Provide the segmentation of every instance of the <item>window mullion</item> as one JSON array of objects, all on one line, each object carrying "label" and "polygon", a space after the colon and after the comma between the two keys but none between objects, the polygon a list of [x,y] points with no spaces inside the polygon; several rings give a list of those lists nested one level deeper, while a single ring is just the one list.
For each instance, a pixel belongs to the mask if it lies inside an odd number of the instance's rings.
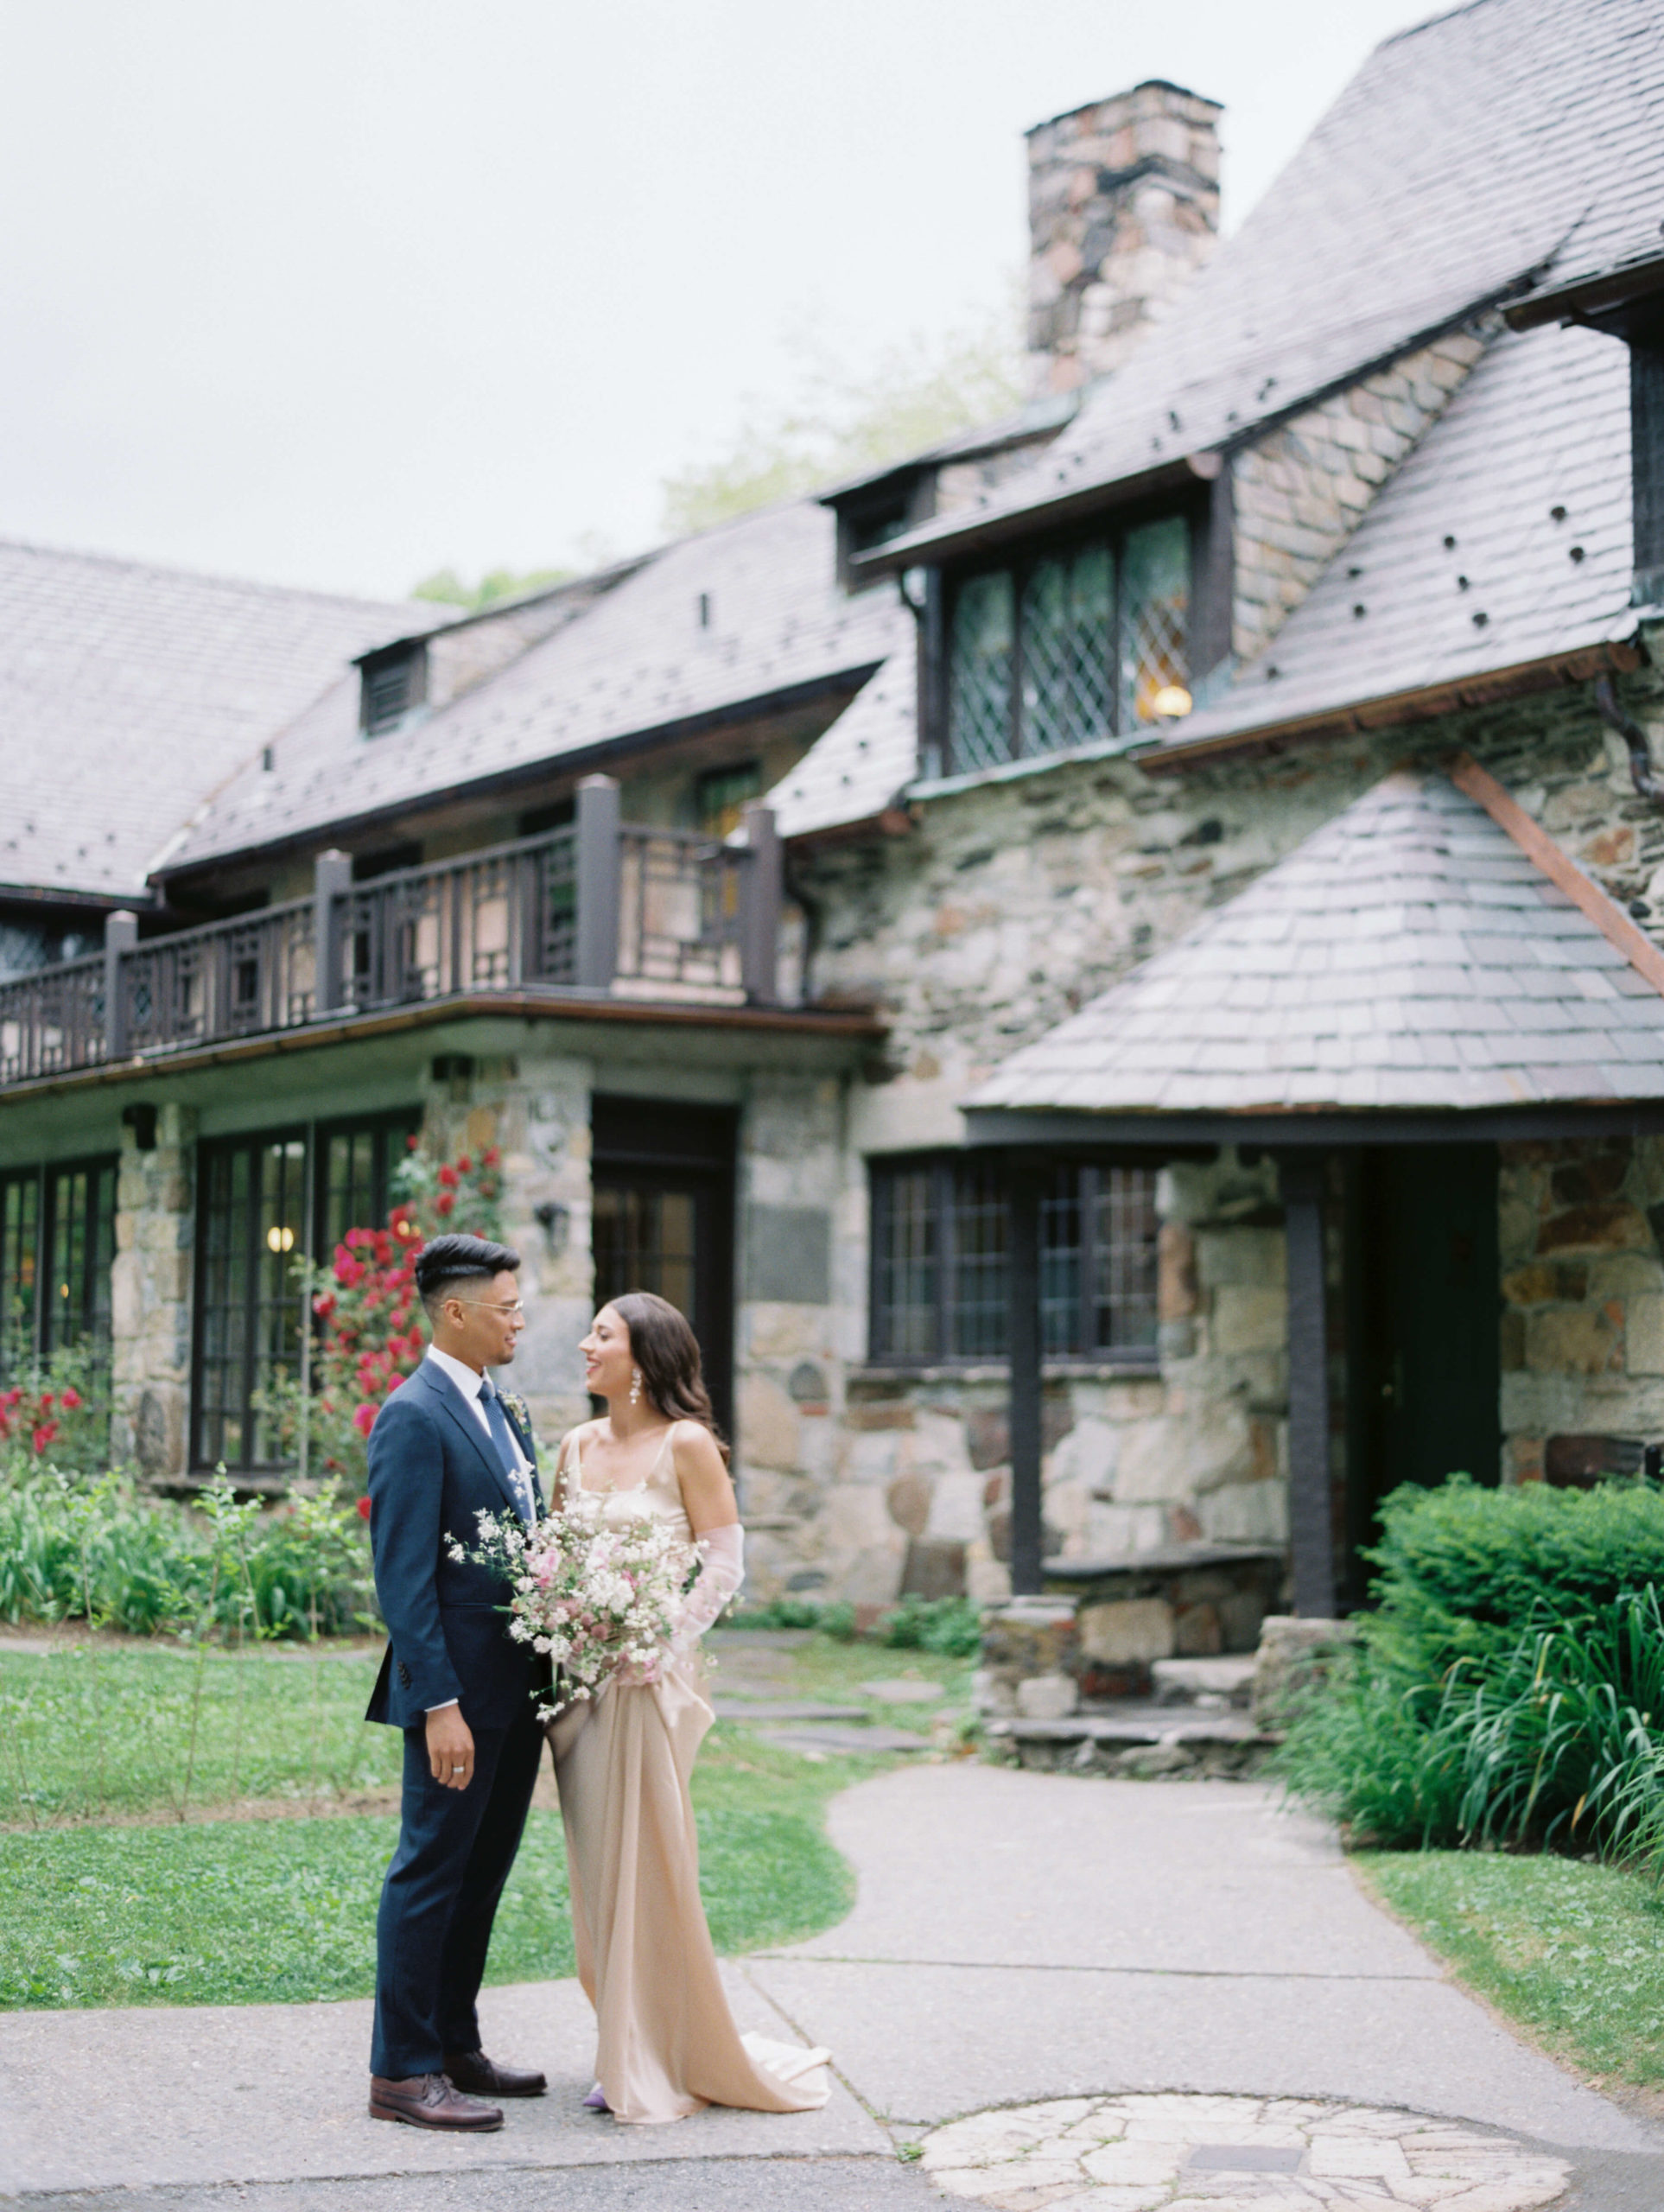
[{"label": "window mullion", "polygon": [[937,1275],[937,1309],[934,1357],[937,1363],[949,1360],[955,1356],[953,1327],[956,1262],[956,1174],[952,1164],[938,1163],[933,1179],[936,1235],[939,1257]]}]

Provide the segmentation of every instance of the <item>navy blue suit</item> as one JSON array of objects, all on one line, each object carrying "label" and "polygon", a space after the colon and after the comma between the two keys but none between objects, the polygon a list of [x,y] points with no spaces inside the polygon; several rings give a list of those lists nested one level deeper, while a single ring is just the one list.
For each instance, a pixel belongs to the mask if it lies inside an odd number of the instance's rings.
[{"label": "navy blue suit", "polygon": [[[378,1986],[371,2072],[393,2081],[441,2071],[443,2056],[480,2048],[476,2005],[495,1912],[521,1839],[543,1745],[534,1699],[547,1665],[508,1637],[504,1582],[483,1566],[448,1556],[451,1538],[471,1550],[478,1542],[477,1513],[516,1509],[514,1491],[494,1445],[457,1386],[429,1360],[383,1406],[369,1437],[369,1488],[376,1589],[391,1640],[365,1718],[402,1728],[405,1740],[400,1840],[385,1879],[378,1920]],[[475,1740],[474,1773],[466,1790],[446,1788],[431,1775],[424,1735],[427,1711],[455,1699]],[[536,1469],[535,1446],[516,1426],[522,1450]]]}]

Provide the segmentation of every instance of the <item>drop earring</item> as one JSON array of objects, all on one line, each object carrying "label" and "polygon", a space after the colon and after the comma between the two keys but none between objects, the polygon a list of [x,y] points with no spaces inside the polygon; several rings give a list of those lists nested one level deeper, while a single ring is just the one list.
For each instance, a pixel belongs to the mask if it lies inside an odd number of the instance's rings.
[{"label": "drop earring", "polygon": [[632,1378],[629,1395],[629,1402],[633,1407],[638,1404],[642,1395],[642,1376],[639,1368],[634,1368],[632,1371]]}]

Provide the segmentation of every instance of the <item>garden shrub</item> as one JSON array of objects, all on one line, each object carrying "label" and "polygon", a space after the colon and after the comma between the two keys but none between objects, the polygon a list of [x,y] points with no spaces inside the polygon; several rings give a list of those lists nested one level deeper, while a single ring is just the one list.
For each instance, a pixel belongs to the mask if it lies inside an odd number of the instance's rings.
[{"label": "garden shrub", "polygon": [[92,1479],[48,1470],[26,1471],[0,1484],[0,1619],[10,1623],[83,1620],[139,1635],[182,1631],[285,1637],[353,1632],[375,1622],[367,1531],[354,1510],[327,1499],[297,1499],[270,1507],[234,1503],[228,1484],[210,1495],[206,1513],[143,1496],[128,1478],[113,1473]]},{"label": "garden shrub", "polygon": [[[930,1599],[906,1597],[882,1614],[865,1635],[865,1639],[886,1648],[924,1649],[944,1656],[969,1656],[981,1648],[981,1608],[965,1598]],[[815,1630],[838,1641],[852,1642],[858,1637],[854,1606],[846,1601],[822,1602],[792,1597],[783,1597],[740,1610],[726,1624],[739,1628]]]},{"label": "garden shrub", "polygon": [[1654,1582],[1664,1574],[1664,1495],[1648,1484],[1610,1484],[1587,1494],[1547,1490],[1485,1491],[1458,1477],[1438,1490],[1404,1489],[1385,1502],[1375,1613],[1362,1618],[1357,1648],[1337,1659],[1326,1689],[1295,1711],[1279,1762],[1290,1789],[1347,1821],[1356,1839],[1388,1846],[1486,1845],[1573,1847],[1664,1865],[1664,1621]]}]

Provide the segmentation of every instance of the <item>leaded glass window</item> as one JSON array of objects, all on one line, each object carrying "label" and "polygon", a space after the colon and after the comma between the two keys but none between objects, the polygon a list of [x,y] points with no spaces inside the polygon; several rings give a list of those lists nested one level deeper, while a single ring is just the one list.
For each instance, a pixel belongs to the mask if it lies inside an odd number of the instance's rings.
[{"label": "leaded glass window", "polygon": [[[926,1364],[1003,1360],[1007,1347],[1008,1217],[998,1165],[969,1156],[873,1168],[872,1358],[880,1363]],[[1040,1262],[1043,1341],[1046,1357],[1153,1360],[1156,1348],[1157,1224],[1153,1169],[1070,1165],[1055,1169],[1042,1196]]]},{"label": "leaded glass window", "polygon": [[967,579],[956,593],[949,665],[949,708],[953,765],[962,770],[989,766],[1010,757],[1013,655],[1013,587],[1010,572],[999,571]]},{"label": "leaded glass window", "polygon": [[1026,574],[1022,594],[1022,746],[1025,755],[1069,750],[1108,739],[1115,732],[1113,643],[1115,599],[1115,560],[1108,545],[1090,545],[1070,556],[1041,560]]},{"label": "leaded glass window", "polygon": [[1184,515],[1172,515],[1072,545],[1051,547],[1016,566],[968,575],[951,588],[946,666],[947,768],[956,773],[1146,735],[1188,704],[1190,523]]},{"label": "leaded glass window", "polygon": [[1166,518],[1127,532],[1123,545],[1120,652],[1121,686],[1120,728],[1125,734],[1153,728],[1159,718],[1157,702],[1160,693],[1186,689],[1188,671],[1185,653],[1189,592],[1189,532],[1183,518]]}]

